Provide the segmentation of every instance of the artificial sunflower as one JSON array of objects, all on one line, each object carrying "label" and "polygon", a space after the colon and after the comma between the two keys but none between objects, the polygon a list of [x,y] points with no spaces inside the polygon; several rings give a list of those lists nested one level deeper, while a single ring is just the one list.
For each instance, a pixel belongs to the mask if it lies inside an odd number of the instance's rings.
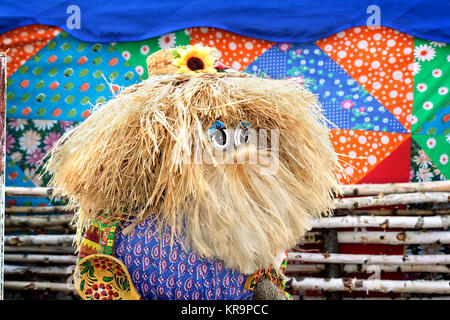
[{"label": "artificial sunflower", "polygon": [[210,56],[210,52],[208,48],[196,46],[188,45],[184,48],[181,47],[174,49],[174,55],[176,58],[172,63],[179,68],[178,73],[183,74],[208,73],[216,73],[217,71],[214,67],[214,63],[215,59]]}]

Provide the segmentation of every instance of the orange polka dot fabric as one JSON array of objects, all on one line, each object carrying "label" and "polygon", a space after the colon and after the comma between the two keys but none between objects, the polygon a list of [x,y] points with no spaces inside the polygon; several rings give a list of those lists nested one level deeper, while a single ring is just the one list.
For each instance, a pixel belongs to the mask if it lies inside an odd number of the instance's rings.
[{"label": "orange polka dot fabric", "polygon": [[332,129],[330,132],[330,138],[334,146],[335,150],[339,155],[340,162],[345,170],[347,177],[339,176],[343,184],[354,184],[358,182],[372,170],[382,161],[388,157],[401,144],[411,135],[407,134],[358,130],[336,129]]},{"label": "orange polka dot fabric", "polygon": [[52,39],[61,32],[61,29],[56,27],[35,24],[22,27],[0,34],[0,51],[7,51],[7,75],[8,77],[17,70],[27,61],[47,44]]},{"label": "orange polka dot fabric", "polygon": [[363,87],[387,108],[405,127],[410,132],[410,121],[412,109],[413,95],[413,70],[414,64],[413,37],[390,28],[382,27],[377,28],[369,27],[355,27],[338,33],[334,35],[316,42],[319,47],[336,62]]},{"label": "orange polka dot fabric", "polygon": [[247,66],[276,43],[243,36],[223,30],[212,28],[192,28],[190,31],[190,45],[199,44],[206,46],[215,47],[219,52],[219,60],[224,64],[229,66],[236,70],[240,71],[244,70]]}]

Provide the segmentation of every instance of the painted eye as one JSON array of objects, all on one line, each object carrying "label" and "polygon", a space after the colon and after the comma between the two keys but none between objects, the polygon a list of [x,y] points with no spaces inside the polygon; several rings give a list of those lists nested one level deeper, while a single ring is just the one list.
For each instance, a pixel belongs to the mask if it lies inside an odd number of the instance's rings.
[{"label": "painted eye", "polygon": [[235,130],[234,135],[234,141],[236,146],[241,145],[239,144],[247,143],[249,140],[251,131],[250,126],[251,125],[247,122],[241,122],[237,129]]},{"label": "painted eye", "polygon": [[210,140],[214,145],[217,148],[222,150],[225,149],[229,142],[229,136],[225,126],[221,121],[214,121],[208,131],[208,136]]}]

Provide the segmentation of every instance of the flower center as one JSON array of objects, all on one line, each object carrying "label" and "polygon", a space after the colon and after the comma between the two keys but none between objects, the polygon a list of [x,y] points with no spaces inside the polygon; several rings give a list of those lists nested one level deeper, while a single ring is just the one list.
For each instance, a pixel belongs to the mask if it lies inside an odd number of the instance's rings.
[{"label": "flower center", "polygon": [[187,60],[187,65],[190,70],[194,71],[202,69],[204,69],[204,64],[202,60],[200,58],[196,57],[192,57]]}]

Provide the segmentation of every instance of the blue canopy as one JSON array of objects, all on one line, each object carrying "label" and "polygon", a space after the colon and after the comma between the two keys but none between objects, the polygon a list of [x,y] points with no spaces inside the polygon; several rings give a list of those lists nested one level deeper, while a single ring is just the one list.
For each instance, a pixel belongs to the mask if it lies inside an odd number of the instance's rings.
[{"label": "blue canopy", "polygon": [[[373,18],[379,13],[379,22],[382,26],[390,27],[417,37],[442,42],[450,42],[450,1],[446,0],[425,1],[421,0],[380,1],[370,0],[349,1],[329,0],[298,0],[294,1],[260,0],[235,1],[185,0],[158,1],[142,0],[125,1],[121,0],[98,1],[94,0],[63,1],[59,0],[44,1],[26,0],[1,0],[0,5],[0,33],[29,24],[44,24],[58,26],[81,40],[101,42],[112,41],[136,41],[158,36],[165,33],[191,27],[215,27],[250,37],[279,42],[304,42],[315,41],[351,27],[367,25],[368,18],[370,23],[378,23]],[[76,5],[81,9],[80,29],[70,29],[67,24],[67,20],[71,15],[71,11],[66,9],[71,5]]]}]

